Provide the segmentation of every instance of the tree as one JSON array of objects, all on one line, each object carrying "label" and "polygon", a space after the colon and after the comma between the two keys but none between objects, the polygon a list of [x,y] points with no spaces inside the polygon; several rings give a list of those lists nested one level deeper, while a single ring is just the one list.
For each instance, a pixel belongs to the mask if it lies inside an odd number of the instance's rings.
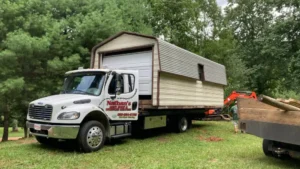
[{"label": "tree", "polygon": [[[0,47],[0,86],[2,85],[0,93],[0,102],[1,106],[4,110],[5,132],[7,127],[9,117],[12,115],[19,117],[20,124],[24,126],[26,118],[28,104],[33,100],[49,95],[59,93],[63,80],[63,75],[65,71],[75,69],[80,66],[89,67],[90,50],[96,44],[116,33],[122,30],[132,31],[151,34],[153,29],[148,25],[146,17],[149,14],[146,12],[147,5],[141,0],[135,1],[131,0],[117,1],[119,0],[101,1],[97,1],[89,0],[85,1],[75,0],[62,0],[58,1],[54,0],[45,1],[35,0],[0,0],[0,40],[1,38]],[[7,131],[3,134],[7,137]]]},{"label": "tree", "polygon": [[[13,77],[15,78],[10,78],[5,80],[1,79],[2,80],[3,80],[0,84],[0,101],[2,105],[4,120],[3,118],[4,130],[2,138],[2,141],[7,141],[8,139],[9,119],[9,114],[12,109],[12,107],[16,105],[18,97],[23,87],[24,83],[24,82],[23,78]],[[3,57],[3,53],[2,55],[0,53],[0,57],[1,56]]]},{"label": "tree", "polygon": [[286,92],[289,90],[293,90],[299,93],[299,88],[296,87],[299,81],[295,77],[299,69],[298,65],[299,51],[299,22],[297,21],[299,18],[299,1],[285,1],[281,0],[275,1],[267,1],[257,0],[253,1],[241,0],[231,0],[228,8],[227,9],[227,16],[231,22],[238,45],[237,51],[244,61],[247,67],[251,69],[248,81],[248,86],[260,93],[268,94],[272,96],[276,93]]},{"label": "tree", "polygon": [[217,4],[215,0],[181,0],[171,3],[167,0],[149,0],[151,8],[152,14],[150,18],[154,32],[158,36],[163,36],[165,40],[176,45],[199,54],[201,54],[204,43],[202,43],[204,40],[212,38],[213,39],[217,37],[217,32],[219,28],[219,20],[221,16],[221,11]]}]

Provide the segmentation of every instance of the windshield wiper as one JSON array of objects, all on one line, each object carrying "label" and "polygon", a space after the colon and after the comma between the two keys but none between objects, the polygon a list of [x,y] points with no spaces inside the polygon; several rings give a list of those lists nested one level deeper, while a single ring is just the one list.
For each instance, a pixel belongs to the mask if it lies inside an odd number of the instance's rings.
[{"label": "windshield wiper", "polygon": [[[80,92],[82,94],[86,94],[91,95],[91,94],[85,91],[76,89],[71,89],[73,90],[64,90],[63,93],[69,93],[69,95],[71,91],[72,93],[74,92]],[[77,93],[74,93],[74,95],[75,94]]]}]

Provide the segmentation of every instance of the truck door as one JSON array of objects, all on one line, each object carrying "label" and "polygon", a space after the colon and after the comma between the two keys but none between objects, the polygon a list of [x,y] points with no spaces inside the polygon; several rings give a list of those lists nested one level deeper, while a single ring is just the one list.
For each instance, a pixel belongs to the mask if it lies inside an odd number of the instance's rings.
[{"label": "truck door", "polygon": [[106,102],[104,107],[107,115],[113,120],[137,120],[138,118],[138,101],[139,97],[138,88],[138,72],[136,71],[117,71],[119,72],[114,73],[109,77],[108,82],[106,85],[106,90],[105,88],[106,96]]}]

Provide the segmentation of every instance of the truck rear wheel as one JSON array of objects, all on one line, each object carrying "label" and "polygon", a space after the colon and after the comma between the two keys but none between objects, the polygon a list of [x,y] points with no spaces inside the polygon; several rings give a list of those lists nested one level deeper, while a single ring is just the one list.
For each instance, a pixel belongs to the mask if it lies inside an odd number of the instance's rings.
[{"label": "truck rear wheel", "polygon": [[35,136],[36,140],[41,144],[48,145],[52,146],[56,144],[58,140],[56,139],[43,137],[39,136]]},{"label": "truck rear wheel", "polygon": [[91,152],[96,151],[102,148],[104,145],[106,137],[105,130],[104,126],[99,122],[97,121],[88,121],[81,126],[77,140],[80,148],[85,152]]},{"label": "truck rear wheel", "polygon": [[273,155],[272,151],[269,151],[268,147],[270,147],[268,146],[272,144],[272,141],[264,139],[262,145],[263,151],[266,156],[268,156],[272,157]]},{"label": "truck rear wheel", "polygon": [[189,123],[187,118],[183,116],[184,117],[180,117],[177,122],[177,131],[179,132],[183,132],[187,131],[188,127],[189,127]]}]

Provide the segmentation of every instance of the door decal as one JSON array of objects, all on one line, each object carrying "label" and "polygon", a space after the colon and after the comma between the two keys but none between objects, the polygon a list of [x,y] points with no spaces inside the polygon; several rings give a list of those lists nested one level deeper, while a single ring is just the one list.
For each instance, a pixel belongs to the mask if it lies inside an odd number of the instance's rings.
[{"label": "door decal", "polygon": [[127,101],[116,101],[118,100],[114,101],[108,100],[107,102],[107,106],[106,111],[130,111],[132,110],[131,106],[131,102]]}]

